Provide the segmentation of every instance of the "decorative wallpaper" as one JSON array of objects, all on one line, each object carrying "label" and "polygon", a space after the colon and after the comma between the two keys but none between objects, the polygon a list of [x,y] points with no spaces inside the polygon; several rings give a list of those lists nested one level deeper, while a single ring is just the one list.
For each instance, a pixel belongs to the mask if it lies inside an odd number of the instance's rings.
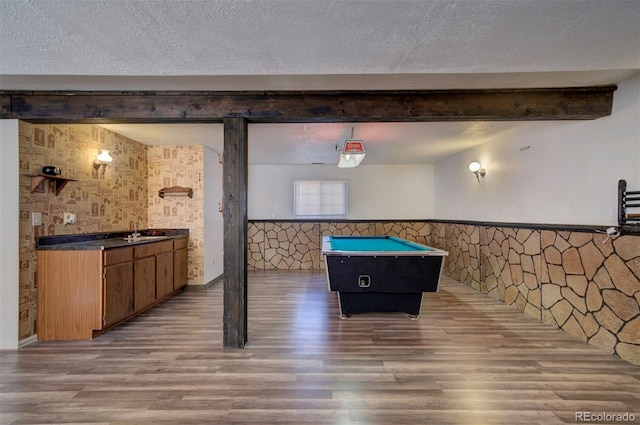
[{"label": "decorative wallpaper", "polygon": [[[136,222],[140,228],[147,228],[147,146],[97,126],[87,125],[37,125],[19,121],[20,199],[20,221],[19,328],[19,340],[35,335],[37,300],[37,257],[35,247],[36,238],[40,236],[131,230]],[[61,177],[77,180],[69,182],[57,196],[45,181],[31,194],[31,178],[23,174],[40,174],[44,165],[54,165],[62,170]],[[93,161],[102,148],[110,150],[113,161],[104,171],[93,168]],[[31,212],[42,212],[42,226],[32,226]],[[63,224],[64,212],[76,214],[76,224]]]},{"label": "decorative wallpaper", "polygon": [[[188,285],[204,285],[204,201],[203,196],[204,148],[200,146],[149,146],[148,151],[148,226],[155,229],[170,228],[189,228]],[[162,198],[157,194],[162,188],[175,186],[188,187],[193,189],[193,199],[186,196],[166,196]]]},{"label": "decorative wallpaper", "polygon": [[[190,232],[189,243],[189,284],[203,284],[203,249],[204,243],[203,194],[203,146],[147,146],[97,126],[87,125],[36,125],[19,121],[20,198],[20,223],[19,340],[35,335],[37,312],[37,260],[35,241],[40,236],[133,230],[136,223],[139,229],[188,228]],[[39,174],[45,165],[54,165],[62,170],[61,177],[77,180],[69,182],[57,197],[46,182],[31,193],[31,178],[23,174]],[[178,196],[159,198],[158,190],[172,186],[192,187],[194,197]],[[102,148],[110,150],[113,161],[104,171],[93,168],[93,161]],[[32,226],[31,212],[42,212],[42,226]],[[64,212],[77,214],[76,224],[63,224]]]}]

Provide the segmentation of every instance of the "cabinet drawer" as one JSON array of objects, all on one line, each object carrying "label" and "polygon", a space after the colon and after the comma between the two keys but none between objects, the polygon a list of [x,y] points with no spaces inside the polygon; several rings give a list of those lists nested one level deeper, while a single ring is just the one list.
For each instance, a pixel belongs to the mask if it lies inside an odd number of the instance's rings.
[{"label": "cabinet drawer", "polygon": [[173,240],[168,240],[166,241],[149,243],[140,245],[135,247],[135,259],[142,258],[173,250]]},{"label": "cabinet drawer", "polygon": [[133,260],[133,248],[120,248],[118,249],[112,249],[104,251],[104,266],[108,266]]},{"label": "cabinet drawer", "polygon": [[173,248],[174,250],[186,248],[188,243],[188,239],[186,238],[180,238],[182,239],[177,239],[173,241]]}]

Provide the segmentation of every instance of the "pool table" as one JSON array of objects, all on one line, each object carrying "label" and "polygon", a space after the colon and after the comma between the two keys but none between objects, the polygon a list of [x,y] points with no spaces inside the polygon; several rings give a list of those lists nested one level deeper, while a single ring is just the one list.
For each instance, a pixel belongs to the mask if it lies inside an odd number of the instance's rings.
[{"label": "pool table", "polygon": [[355,313],[376,312],[405,312],[413,319],[419,319],[423,292],[437,292],[445,257],[448,252],[392,236],[324,236],[322,240],[322,252],[325,262],[329,291],[337,292],[341,317],[345,318]]}]

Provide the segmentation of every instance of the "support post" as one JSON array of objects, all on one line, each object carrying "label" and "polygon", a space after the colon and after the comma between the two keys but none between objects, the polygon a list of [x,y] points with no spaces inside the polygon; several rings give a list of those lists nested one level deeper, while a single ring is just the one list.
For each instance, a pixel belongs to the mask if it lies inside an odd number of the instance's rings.
[{"label": "support post", "polygon": [[223,266],[224,280],[224,297],[223,344],[225,348],[243,348],[247,341],[247,263],[246,259],[247,245],[247,196],[248,174],[248,126],[246,118],[224,118],[223,184],[224,216],[224,262]]}]

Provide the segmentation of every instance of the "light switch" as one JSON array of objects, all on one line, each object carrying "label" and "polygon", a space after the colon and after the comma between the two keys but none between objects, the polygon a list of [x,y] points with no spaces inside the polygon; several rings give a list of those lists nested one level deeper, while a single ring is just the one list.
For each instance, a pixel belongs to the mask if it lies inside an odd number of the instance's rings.
[{"label": "light switch", "polygon": [[40,212],[32,212],[32,225],[34,226],[38,226],[42,225],[42,213]]}]

